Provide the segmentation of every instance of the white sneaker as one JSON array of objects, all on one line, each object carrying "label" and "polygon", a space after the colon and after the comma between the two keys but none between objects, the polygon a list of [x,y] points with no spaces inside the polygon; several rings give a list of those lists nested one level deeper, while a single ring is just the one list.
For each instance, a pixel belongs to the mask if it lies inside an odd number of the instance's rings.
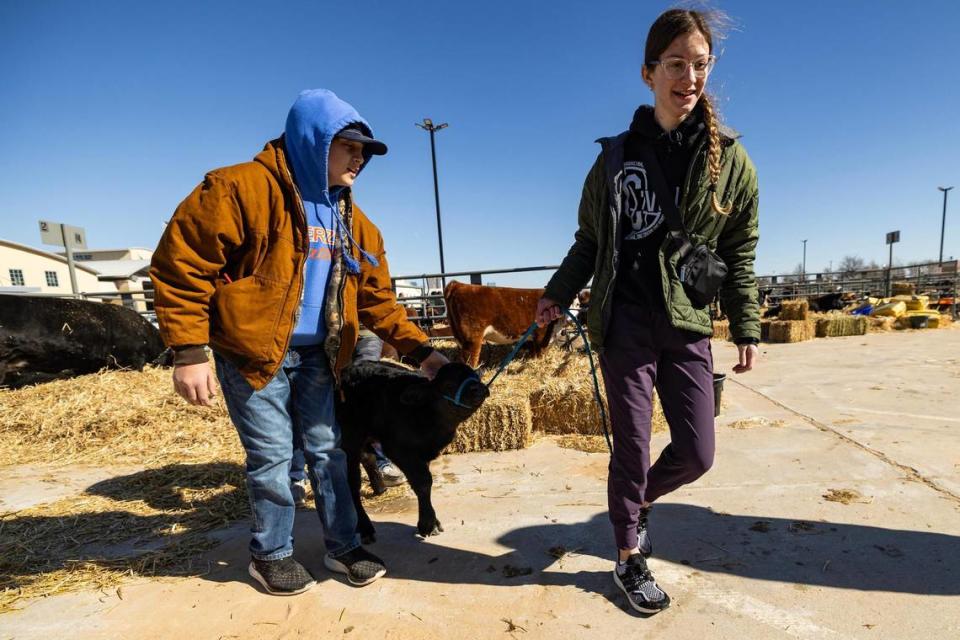
[{"label": "white sneaker", "polygon": [[392,463],[389,462],[377,468],[383,480],[385,486],[392,487],[402,484],[406,479],[404,473]]},{"label": "white sneaker", "polygon": [[290,487],[294,502],[296,508],[303,508],[307,507],[307,494],[310,484],[308,479],[305,479],[297,481],[291,481]]}]

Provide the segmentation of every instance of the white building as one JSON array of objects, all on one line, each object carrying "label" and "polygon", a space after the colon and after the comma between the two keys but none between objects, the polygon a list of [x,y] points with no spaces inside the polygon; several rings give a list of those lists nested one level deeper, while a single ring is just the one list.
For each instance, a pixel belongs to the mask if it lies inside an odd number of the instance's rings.
[{"label": "white building", "polygon": [[[78,290],[81,295],[98,294],[91,297],[132,306],[140,311],[146,311],[149,307],[144,295],[139,293],[126,293],[153,289],[148,274],[152,250],[140,248],[102,250],[82,250],[74,253],[74,261]],[[0,291],[24,293],[44,293],[70,295],[72,291],[65,252],[53,253],[5,240],[0,239]]]},{"label": "white building", "polygon": [[[72,293],[70,278],[66,258],[57,254],[6,240],[0,239],[0,291],[52,293],[68,295]],[[77,263],[75,270],[78,289],[82,292],[97,292],[103,290],[104,285],[98,278],[98,272],[89,266]]]}]

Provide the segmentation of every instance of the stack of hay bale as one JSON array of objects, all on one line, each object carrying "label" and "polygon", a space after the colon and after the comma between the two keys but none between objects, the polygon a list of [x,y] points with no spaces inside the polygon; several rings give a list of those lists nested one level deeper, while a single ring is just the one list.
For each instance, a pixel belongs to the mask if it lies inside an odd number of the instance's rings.
[{"label": "stack of hay bale", "polygon": [[768,330],[768,342],[785,343],[794,343],[812,339],[816,333],[816,320],[810,317],[809,304],[805,298],[795,300],[786,300],[781,303],[781,309],[778,320],[771,321]]},{"label": "stack of hay bale", "polygon": [[907,296],[911,296],[915,294],[915,284],[908,282],[893,282],[891,285],[891,292],[894,297],[903,295]]},{"label": "stack of hay bale", "polygon": [[[593,436],[602,434],[601,419],[595,396],[590,366],[585,354],[550,347],[539,359],[519,355],[497,379],[491,388],[491,395],[481,408],[458,428],[457,436],[446,451],[453,453],[521,449],[528,446],[540,435],[578,435]],[[497,345],[484,345],[481,355],[481,378],[488,381],[502,357],[502,349]],[[651,428],[654,433],[667,431],[668,427],[658,398],[655,393]],[[456,346],[446,341],[433,345],[455,357]],[[598,368],[597,373],[609,429],[609,416],[602,377]]]},{"label": "stack of hay bale", "polygon": [[834,313],[830,313],[820,317],[816,321],[816,337],[829,337],[858,336],[866,334],[870,323],[868,317],[860,315],[850,315],[838,312]]},{"label": "stack of hay bale", "polygon": [[729,320],[715,320],[712,322],[713,330],[712,338],[717,340],[728,341],[731,339],[730,333]]}]

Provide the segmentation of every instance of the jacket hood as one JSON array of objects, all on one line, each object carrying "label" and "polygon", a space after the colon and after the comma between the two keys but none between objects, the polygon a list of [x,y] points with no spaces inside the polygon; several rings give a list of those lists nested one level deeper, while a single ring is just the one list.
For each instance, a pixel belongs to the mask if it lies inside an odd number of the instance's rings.
[{"label": "jacket hood", "polygon": [[630,127],[630,132],[656,142],[685,146],[692,145],[705,128],[705,124],[702,115],[702,107],[699,103],[692,113],[674,129],[668,132],[664,130],[655,118],[654,108],[649,105],[641,105],[635,112]]},{"label": "jacket hood", "polygon": [[[366,136],[374,137],[369,125],[354,108],[331,91],[324,89],[315,89],[301,92],[289,112],[286,123],[284,140],[286,153],[292,167],[296,183],[304,200],[332,205],[328,183],[328,156],[331,143],[336,134],[345,127],[352,124],[358,125]],[[369,156],[365,154],[363,167],[368,162]]]}]

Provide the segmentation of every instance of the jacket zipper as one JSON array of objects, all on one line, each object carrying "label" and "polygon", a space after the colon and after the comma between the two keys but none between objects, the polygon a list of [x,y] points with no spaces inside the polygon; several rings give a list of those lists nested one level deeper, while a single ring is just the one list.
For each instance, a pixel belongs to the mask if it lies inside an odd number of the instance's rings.
[{"label": "jacket zipper", "polygon": [[297,323],[300,305],[305,285],[305,271],[304,266],[309,249],[309,243],[307,229],[307,219],[301,196],[298,188],[285,164],[284,165],[284,170],[288,179],[293,187],[297,203],[297,211],[299,212],[302,224],[303,256],[299,262],[300,274],[297,298],[297,307],[294,313],[294,319],[289,328],[286,336],[282,355],[279,362],[271,374],[271,378],[274,377],[282,366],[284,357],[290,345],[292,334],[295,329]]},{"label": "jacket zipper", "polygon": [[618,237],[619,232],[618,227],[620,212],[619,207],[615,204],[611,202],[612,222],[612,239],[613,247],[611,255],[611,277],[608,282],[606,290],[601,304],[601,308],[604,312],[602,320],[603,328],[603,336],[607,331],[612,310],[608,305],[608,301],[610,294],[614,287],[617,275],[617,265],[619,256]]},{"label": "jacket zipper", "polygon": [[[342,350],[342,334],[345,323],[343,295],[347,279],[347,274],[345,271],[345,257],[341,255],[341,262],[343,262],[343,271],[341,281],[338,287],[337,304],[338,302],[338,312],[340,319],[340,325],[338,329],[338,349],[337,356],[331,367],[331,372],[333,376],[335,388],[339,388],[340,384],[339,372],[337,370],[337,361]],[[352,221],[353,223],[352,198],[350,202],[349,220],[344,219],[344,226],[349,224],[351,228],[349,230],[352,238]],[[344,253],[349,250],[347,238],[343,238],[341,243]],[[339,215],[339,197],[336,206]],[[348,213],[345,209],[344,214]]]},{"label": "jacket zipper", "polygon": [[[694,168],[699,158],[705,144],[705,140],[701,139],[697,146],[696,150],[691,159],[684,182],[684,189],[680,204],[678,211],[680,215],[680,223],[686,231],[685,216],[690,190],[690,186]],[[663,286],[663,290],[665,305],[672,323],[672,316],[671,309],[672,301],[669,289],[669,286]],[[664,256],[662,245],[660,250],[661,258],[661,263],[666,271],[667,261],[665,254]]]}]

